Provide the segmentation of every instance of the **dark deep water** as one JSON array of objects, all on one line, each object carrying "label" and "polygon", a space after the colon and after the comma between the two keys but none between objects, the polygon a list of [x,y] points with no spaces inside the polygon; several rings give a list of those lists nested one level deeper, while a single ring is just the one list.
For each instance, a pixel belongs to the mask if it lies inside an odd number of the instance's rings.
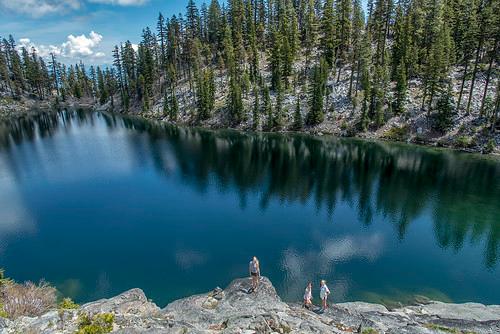
[{"label": "dark deep water", "polygon": [[307,280],[314,280],[316,299],[318,279],[327,278],[335,301],[360,300],[379,302],[406,301],[417,295],[453,302],[474,301],[500,305],[500,161],[448,151],[434,150],[406,145],[292,135],[268,135],[180,128],[99,113],[63,112],[0,124],[0,266],[5,268],[8,276],[20,281],[45,279],[79,302],[111,296],[133,287],[143,288],[148,296],[162,306],[172,300],[227,284],[234,278],[246,275],[248,262],[253,254],[260,257],[263,274],[270,277],[282,298],[289,301],[300,300]]}]

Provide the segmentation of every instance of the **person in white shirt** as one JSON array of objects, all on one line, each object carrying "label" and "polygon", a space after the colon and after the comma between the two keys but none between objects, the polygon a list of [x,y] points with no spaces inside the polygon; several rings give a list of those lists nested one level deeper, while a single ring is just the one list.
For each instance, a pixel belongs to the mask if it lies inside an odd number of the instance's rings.
[{"label": "person in white shirt", "polygon": [[312,282],[309,282],[306,287],[304,295],[304,307],[309,308],[312,306]]},{"label": "person in white shirt", "polygon": [[320,285],[320,298],[322,301],[322,306],[323,310],[327,309],[328,305],[327,304],[327,300],[328,296],[330,293],[330,291],[327,285],[325,280],[321,280]]},{"label": "person in white shirt", "polygon": [[257,288],[259,283],[260,277],[260,265],[259,261],[255,255],[250,262],[249,265],[249,270],[252,281],[252,286],[251,291],[255,291]]}]

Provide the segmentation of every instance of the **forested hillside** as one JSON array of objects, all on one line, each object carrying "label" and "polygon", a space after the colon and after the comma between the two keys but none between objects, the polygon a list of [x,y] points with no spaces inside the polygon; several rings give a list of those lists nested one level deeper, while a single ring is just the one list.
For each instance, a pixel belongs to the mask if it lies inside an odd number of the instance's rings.
[{"label": "forested hillside", "polygon": [[29,93],[41,99],[56,96],[60,99],[88,97],[116,111],[133,112],[178,123],[271,131],[302,130],[349,135],[362,134],[401,140],[428,141],[492,150],[500,144],[497,131],[499,111],[498,48],[500,33],[500,0],[411,0],[395,2],[391,0],[368,0],[365,12],[360,0],[229,0],[225,2],[214,0],[198,8],[193,0],[188,0],[185,14],[164,17],[160,12],[153,28],[145,27],[138,47],[127,41],[113,49],[114,67],[86,69],[82,63],[67,67],[57,62],[54,56],[45,61],[37,56],[35,50],[17,49],[13,37],[2,41],[0,56],[0,89],[13,96]]}]

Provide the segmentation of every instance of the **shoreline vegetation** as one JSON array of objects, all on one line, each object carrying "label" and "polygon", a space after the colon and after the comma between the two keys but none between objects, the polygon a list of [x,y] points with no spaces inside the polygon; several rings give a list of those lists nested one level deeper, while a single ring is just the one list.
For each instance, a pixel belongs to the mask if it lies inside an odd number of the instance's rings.
[{"label": "shoreline vegetation", "polygon": [[[213,123],[207,124],[195,124],[176,122],[172,122],[162,115],[148,112],[117,112],[108,105],[101,105],[90,99],[70,99],[64,102],[56,101],[55,99],[40,101],[36,99],[25,98],[15,101],[9,98],[0,98],[0,121],[4,121],[14,120],[25,117],[33,117],[43,113],[57,112],[65,109],[101,112],[133,117],[145,120],[180,126],[193,126],[209,130],[231,130],[254,133],[260,133],[303,134],[317,136],[331,136],[339,138],[354,138],[364,140],[376,140],[399,143],[411,144],[425,147],[447,149],[469,153],[478,153],[484,155],[489,155],[495,157],[500,156],[500,145],[486,148],[478,145],[463,145],[463,141],[468,141],[470,138],[466,136],[459,137],[445,142],[422,136],[410,136],[405,132],[408,130],[396,127],[384,132],[369,132],[354,134],[323,131],[314,128],[297,130],[265,131],[256,131],[251,128],[233,127],[229,127],[222,124]],[[402,138],[403,133],[406,133]]]},{"label": "shoreline vegetation", "polygon": [[186,13],[166,17],[160,12],[156,21],[143,30],[138,46],[127,40],[112,49],[113,65],[86,67],[83,61],[73,65],[60,63],[54,53],[45,58],[39,56],[36,49],[28,50],[17,45],[14,37],[5,35],[0,44],[0,109],[12,109],[15,101],[38,100],[56,106],[74,103],[95,105],[97,109],[136,115],[182,125],[273,132],[293,131],[349,137],[378,138],[485,153],[500,152],[500,81],[498,77],[498,46],[500,38],[500,1],[445,0],[399,2],[370,0],[365,11],[359,0],[231,0],[224,4],[211,0],[199,7],[193,0],[186,0]]},{"label": "shoreline vegetation", "polygon": [[235,279],[225,290],[218,287],[208,293],[200,294],[173,301],[162,309],[146,297],[141,289],[132,289],[112,298],[90,302],[80,306],[68,298],[58,297],[55,289],[46,283],[35,284],[28,282],[20,284],[5,278],[0,270],[0,334],[20,333],[73,334],[137,333],[344,333],[378,334],[383,333],[432,333],[483,334],[496,333],[500,328],[500,305],[487,306],[475,303],[454,304],[432,301],[422,297],[410,306],[399,305],[391,308],[378,304],[354,302],[332,304],[324,311],[317,305],[306,310],[299,301],[293,303],[282,302],[270,280],[263,276],[257,289],[249,293],[252,284],[250,278]]}]

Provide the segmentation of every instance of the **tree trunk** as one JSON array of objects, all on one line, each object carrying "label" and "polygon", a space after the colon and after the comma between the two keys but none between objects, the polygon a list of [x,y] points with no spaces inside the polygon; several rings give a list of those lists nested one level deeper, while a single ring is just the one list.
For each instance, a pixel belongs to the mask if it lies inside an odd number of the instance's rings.
[{"label": "tree trunk", "polygon": [[476,55],[474,67],[472,76],[471,85],[469,93],[469,96],[466,110],[466,114],[469,114],[470,110],[470,106],[471,104],[474,86],[477,72],[478,62],[479,64],[480,53],[483,43],[483,37],[482,28],[480,34],[480,39],[476,51]]},{"label": "tree trunk", "polygon": [[382,56],[381,62],[383,66],[385,63],[385,52],[386,40],[389,33],[389,22],[390,18],[391,10],[389,3],[390,2],[386,2],[386,7],[387,5],[386,12],[386,17],[384,30],[384,34],[382,44],[382,51],[381,58]]},{"label": "tree trunk", "polygon": [[495,131],[496,121],[497,123],[500,106],[500,81],[498,81],[497,84],[496,94],[495,109],[491,126],[491,131]]},{"label": "tree trunk", "polygon": [[348,95],[351,100],[352,94],[353,79],[354,75],[354,62],[353,60],[351,67],[351,71],[349,87],[348,94]]},{"label": "tree trunk", "polygon": [[426,96],[427,94],[427,87],[425,87],[424,90],[422,100],[421,110],[424,110]]},{"label": "tree trunk", "polygon": [[360,62],[359,58],[357,64],[356,77],[355,92],[355,96],[356,98],[358,94],[359,80],[360,74],[359,76],[361,62]]},{"label": "tree trunk", "polygon": [[483,116],[484,110],[484,105],[490,80],[491,72],[492,65],[496,57],[497,44],[498,44],[496,39],[495,41],[494,48],[491,57],[487,73],[487,76],[485,86],[481,103],[480,111],[480,115]]},{"label": "tree trunk", "polygon": [[467,71],[469,60],[470,59],[466,59],[465,62],[464,72],[462,80],[461,87],[457,104],[457,110],[459,110],[463,94],[464,86],[466,79]]}]

